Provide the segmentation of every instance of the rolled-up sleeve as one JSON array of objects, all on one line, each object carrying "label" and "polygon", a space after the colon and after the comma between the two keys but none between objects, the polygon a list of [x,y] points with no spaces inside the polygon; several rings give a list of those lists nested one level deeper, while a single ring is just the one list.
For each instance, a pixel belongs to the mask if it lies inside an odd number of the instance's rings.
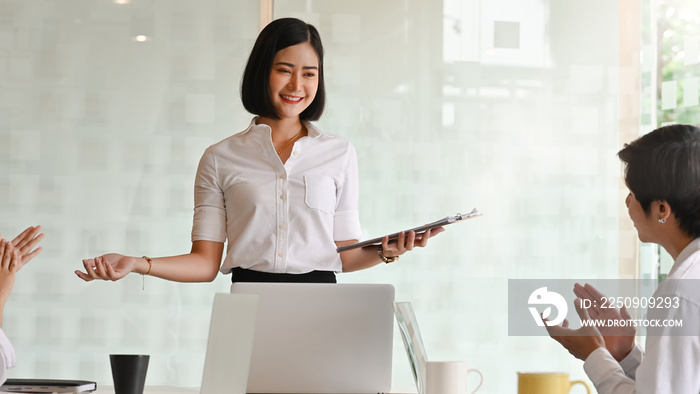
[{"label": "rolled-up sleeve", "polygon": [[195,179],[194,194],[194,212],[192,234],[192,241],[207,240],[205,241],[226,242],[226,214],[224,200],[224,194],[219,184],[216,157],[211,146],[204,153],[200,161]]},{"label": "rolled-up sleeve", "polygon": [[2,329],[0,327],[0,384],[4,383],[7,378],[7,369],[14,367],[15,363],[15,353],[14,348]]},{"label": "rolled-up sleeve", "polygon": [[356,152],[353,146],[348,143],[348,148],[346,152],[346,157],[344,173],[337,187],[337,203],[334,216],[333,235],[335,241],[359,240],[362,236],[358,210],[359,190],[359,178]]}]

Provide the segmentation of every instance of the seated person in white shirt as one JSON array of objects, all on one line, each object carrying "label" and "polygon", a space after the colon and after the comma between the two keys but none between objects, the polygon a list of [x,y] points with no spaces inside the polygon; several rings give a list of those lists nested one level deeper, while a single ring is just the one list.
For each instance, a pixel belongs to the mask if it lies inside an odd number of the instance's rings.
[{"label": "seated person in white shirt", "polygon": [[[584,369],[600,394],[643,393],[700,394],[700,288],[697,284],[700,277],[700,129],[687,125],[672,125],[657,129],[626,145],[618,154],[625,167],[625,181],[630,191],[626,201],[629,215],[636,227],[640,241],[660,244],[673,258],[675,262],[667,277],[654,293],[654,298],[673,300],[673,305],[648,309],[647,318],[657,321],[683,321],[683,327],[649,329],[644,352],[634,341],[635,330],[632,326],[624,328],[585,326],[577,330],[570,330],[566,321],[560,326],[548,327],[549,334],[576,357],[584,361]],[[581,307],[581,299],[600,300],[603,295],[590,285],[576,285],[574,291],[577,296],[575,307],[582,320],[631,319],[624,307],[620,310]]]},{"label": "seated person in white shirt", "polygon": [[43,237],[43,234],[38,234],[41,228],[39,226],[28,228],[12,241],[5,240],[0,233],[0,384],[4,383],[7,378],[7,369],[15,366],[15,355],[14,348],[2,329],[4,308],[14,285],[15,275],[22,267],[25,264],[42,251],[41,248],[33,249]]},{"label": "seated person in white shirt", "polygon": [[[246,129],[209,147],[201,158],[195,181],[195,200],[191,252],[184,255],[156,258],[126,256],[112,253],[83,261],[85,272],[74,271],[85,282],[96,279],[117,280],[132,272],[183,282],[213,281],[220,270],[224,274],[232,273],[232,281],[249,281],[336,282],[335,273],[355,271],[392,261],[417,246],[426,246],[428,239],[445,229],[438,228],[418,236],[411,232],[390,243],[387,237],[379,247],[357,248],[338,253],[336,247],[357,242],[361,237],[358,208],[359,186],[357,159],[354,147],[345,139],[322,132],[311,122],[321,118],[325,104],[323,47],[316,27],[294,18],[282,18],[272,22],[261,31],[251,52],[241,83],[241,96],[244,107],[255,116]],[[225,241],[227,245],[225,259],[221,265]]]}]

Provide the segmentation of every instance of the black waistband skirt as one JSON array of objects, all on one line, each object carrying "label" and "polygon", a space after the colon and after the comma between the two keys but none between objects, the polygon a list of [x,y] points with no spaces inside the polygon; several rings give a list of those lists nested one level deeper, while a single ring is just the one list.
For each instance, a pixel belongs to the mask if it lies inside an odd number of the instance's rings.
[{"label": "black waistband skirt", "polygon": [[331,271],[313,271],[301,274],[277,273],[270,273],[235,267],[232,271],[232,282],[278,282],[301,283],[337,283],[335,273]]}]

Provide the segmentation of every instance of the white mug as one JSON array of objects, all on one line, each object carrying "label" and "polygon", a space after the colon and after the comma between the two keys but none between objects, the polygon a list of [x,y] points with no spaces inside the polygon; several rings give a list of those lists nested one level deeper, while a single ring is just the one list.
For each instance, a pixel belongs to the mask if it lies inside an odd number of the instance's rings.
[{"label": "white mug", "polygon": [[467,364],[462,361],[428,361],[426,364],[426,375],[425,394],[467,394],[467,375],[473,372],[479,374],[480,380],[476,388],[470,394],[475,393],[481,386],[483,382],[483,375],[479,370],[467,368]]}]

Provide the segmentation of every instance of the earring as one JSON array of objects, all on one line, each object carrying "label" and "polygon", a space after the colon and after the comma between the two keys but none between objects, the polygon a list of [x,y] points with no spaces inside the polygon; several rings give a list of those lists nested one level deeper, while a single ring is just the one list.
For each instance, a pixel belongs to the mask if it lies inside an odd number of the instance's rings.
[{"label": "earring", "polygon": [[659,223],[666,223],[666,219],[662,218],[658,219]]}]

